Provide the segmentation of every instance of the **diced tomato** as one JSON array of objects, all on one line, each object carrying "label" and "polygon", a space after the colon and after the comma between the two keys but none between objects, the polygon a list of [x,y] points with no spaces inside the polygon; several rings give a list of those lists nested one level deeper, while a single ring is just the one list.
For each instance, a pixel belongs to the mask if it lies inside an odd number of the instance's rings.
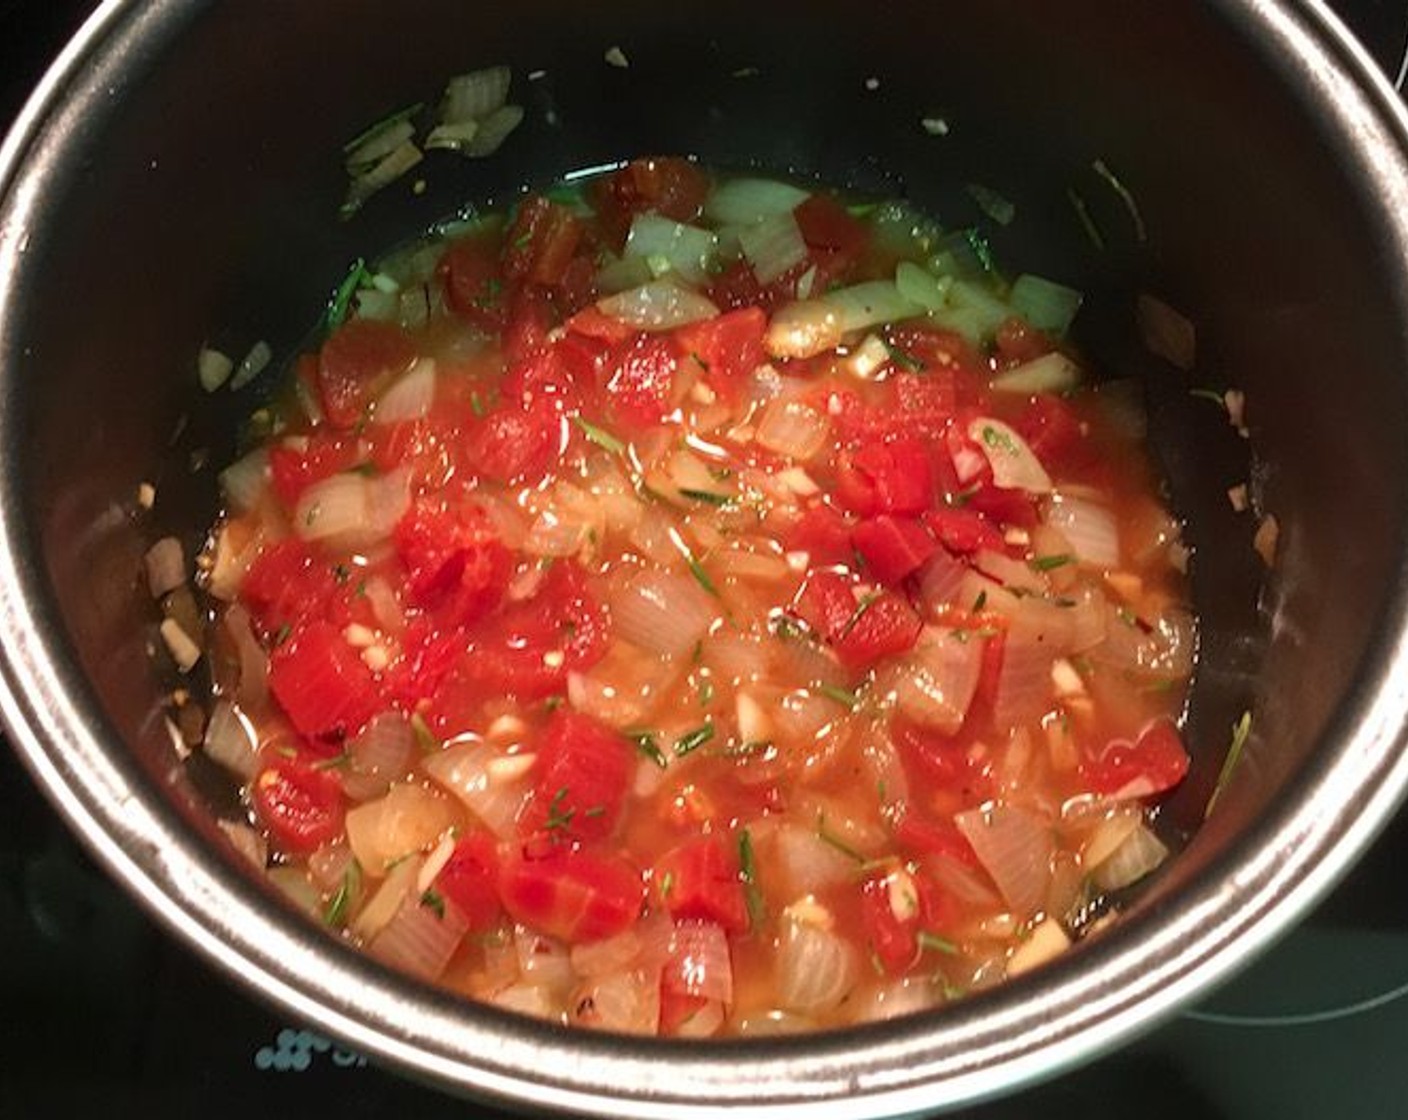
[{"label": "diced tomato", "polygon": [[618,171],[593,184],[592,197],[599,218],[618,246],[624,243],[631,222],[636,214],[652,212],[679,222],[690,223],[699,216],[709,189],[708,177],[696,166],[683,158],[653,157],[634,160]]},{"label": "diced tomato", "polygon": [[977,803],[987,791],[986,761],[977,761],[969,752],[970,742],[963,738],[947,736],[915,725],[905,720],[897,720],[892,727],[892,739],[910,777],[925,800],[932,800],[936,794],[946,795],[945,806],[951,803],[955,811],[962,804]]},{"label": "diced tomato", "polygon": [[498,482],[533,481],[541,479],[551,467],[562,445],[564,420],[550,401],[540,400],[525,408],[515,404],[506,404],[489,413],[469,437],[466,450],[470,461],[479,473]]},{"label": "diced tomato", "polygon": [[1074,461],[1082,457],[1085,439],[1080,420],[1070,405],[1056,396],[1042,394],[1034,397],[1013,426],[1047,470],[1058,470],[1071,466]]},{"label": "diced tomato", "polygon": [[613,347],[606,360],[604,391],[610,413],[616,422],[632,429],[642,429],[658,423],[669,410],[680,355],[671,339],[660,335],[640,334]]},{"label": "diced tomato", "polygon": [[607,315],[594,306],[589,306],[572,315],[564,325],[570,333],[611,343],[621,342],[635,335],[635,328],[612,316]]},{"label": "diced tomato", "polygon": [[460,836],[450,857],[434,881],[435,888],[457,907],[467,921],[471,932],[484,932],[497,925],[502,913],[498,892],[499,857],[495,838],[486,831],[475,829],[464,833]]},{"label": "diced tomato", "polygon": [[864,560],[867,572],[886,585],[894,586],[918,569],[934,554],[938,546],[932,536],[916,521],[883,514],[859,523],[852,532],[853,544]]},{"label": "diced tomato", "polygon": [[857,450],[843,452],[838,461],[835,500],[843,507],[863,517],[881,513],[916,515],[929,508],[934,498],[933,469],[930,455],[922,441],[903,437],[888,443],[869,444]]},{"label": "diced tomato", "polygon": [[739,401],[753,371],[768,359],[763,341],[767,326],[767,317],[758,307],[748,307],[680,328],[675,333],[681,350],[696,357],[703,365],[707,383],[726,403],[733,404]]},{"label": "diced tomato", "polygon": [[1166,792],[1180,784],[1188,772],[1190,760],[1176,725],[1170,719],[1162,718],[1148,724],[1133,743],[1124,739],[1111,740],[1098,756],[1086,760],[1082,770],[1089,784],[1096,793],[1129,797],[1147,797]]},{"label": "diced tomato", "polygon": [[396,324],[354,317],[343,323],[324,343],[318,357],[317,382],[324,413],[329,423],[338,428],[351,428],[362,418],[368,405],[381,387],[410,367],[416,356],[415,346],[407,332]]},{"label": "diced tomato", "polygon": [[473,235],[453,242],[445,251],[437,266],[448,305],[459,316],[480,329],[492,333],[503,329],[507,316],[505,285],[501,274],[497,239],[481,235]]},{"label": "diced tomato", "polygon": [[839,638],[856,614],[858,606],[851,582],[839,574],[823,570],[814,570],[809,575],[796,603],[796,612],[815,632],[828,641],[834,641]]},{"label": "diced tomato", "polygon": [[834,648],[842,664],[853,671],[866,668],[885,657],[905,652],[914,646],[922,627],[922,622],[908,602],[891,592],[881,592],[877,597],[857,609],[843,631],[834,641]]},{"label": "diced tomato", "polygon": [[505,238],[503,273],[510,281],[525,281],[546,286],[560,285],[582,238],[583,226],[572,211],[541,196],[531,196],[523,201]]},{"label": "diced tomato", "polygon": [[949,552],[960,555],[966,555],[983,550],[1002,552],[1006,548],[1002,533],[982,515],[972,509],[941,507],[925,512],[922,517],[923,522]]},{"label": "diced tomato", "polygon": [[1048,334],[1031,326],[1024,318],[1013,316],[1003,321],[998,327],[994,336],[995,347],[1000,358],[1005,364],[1012,365],[1029,362],[1050,352],[1056,348]]},{"label": "diced tomato", "polygon": [[485,512],[478,505],[465,503],[452,506],[443,501],[425,497],[417,500],[393,529],[393,541],[409,576],[408,589],[413,603],[434,611],[442,625],[462,626],[480,619],[497,605],[508,585],[513,561]]},{"label": "diced tomato", "polygon": [[984,515],[994,523],[1030,529],[1039,523],[1039,514],[1033,499],[1027,492],[1013,488],[1003,488],[991,485],[981,485],[968,495],[965,508]]},{"label": "diced tomato", "polygon": [[709,1005],[709,1000],[705,997],[679,992],[662,987],[660,995],[659,1033],[665,1036],[675,1035]]},{"label": "diced tomato", "polygon": [[555,712],[536,741],[535,789],[518,822],[523,835],[545,834],[555,842],[599,839],[609,836],[614,829],[634,770],[634,750],[620,734],[590,717],[561,708]]},{"label": "diced tomato", "polygon": [[280,759],[263,768],[256,776],[252,788],[255,812],[279,847],[288,853],[307,854],[341,834],[344,820],[344,804],[340,784],[335,776],[299,761]]},{"label": "diced tomato", "polygon": [[[898,901],[902,907],[912,905],[918,910],[918,898],[892,900],[889,878],[883,874],[872,874],[863,881],[861,913],[863,927],[868,942],[885,971],[893,975],[902,974],[918,961],[920,953],[917,937],[919,925],[917,915],[896,915],[894,902]],[[902,888],[896,888],[897,893],[903,893]]]},{"label": "diced tomato", "polygon": [[924,374],[902,372],[892,375],[886,382],[895,396],[896,408],[895,425],[899,431],[936,439],[940,437],[951,422],[957,408],[957,393],[954,374],[950,369],[937,368]]},{"label": "diced tomato", "polygon": [[935,855],[947,857],[975,870],[981,866],[971,845],[950,818],[928,817],[911,807],[904,812],[895,829],[895,840],[916,856]]},{"label": "diced tomato", "polygon": [[979,379],[986,373],[986,365],[981,355],[962,335],[952,331],[924,326],[910,322],[886,327],[885,336],[890,345],[918,363],[926,370],[947,370],[970,379]]},{"label": "diced tomato", "polygon": [[731,933],[744,933],[750,928],[750,919],[737,849],[722,835],[715,833],[689,841],[665,854],[655,865],[652,879],[657,897],[675,919],[697,919],[714,923]]},{"label": "diced tomato", "polygon": [[307,545],[297,538],[288,538],[264,548],[240,584],[239,599],[247,608],[263,636],[270,640],[326,613],[336,592],[336,583],[331,567],[316,557]]},{"label": "diced tomato", "polygon": [[996,703],[997,687],[1005,652],[1006,632],[1001,630],[985,639],[983,649],[979,679],[975,693],[975,702],[983,705],[990,711]]},{"label": "diced tomato", "polygon": [[827,505],[819,504],[809,509],[786,534],[787,550],[805,552],[812,566],[818,567],[851,563],[853,559],[851,541],[851,528],[844,516]]},{"label": "diced tomato", "polygon": [[724,309],[741,310],[756,308],[765,312],[770,311],[777,301],[758,281],[746,259],[740,259],[713,278],[708,291],[709,298],[716,304]]},{"label": "diced tomato", "polygon": [[317,620],[297,632],[270,654],[269,687],[297,731],[310,739],[345,738],[358,730],[382,707],[373,673],[335,625]]},{"label": "diced tomato", "polygon": [[359,457],[355,442],[341,437],[313,433],[305,437],[304,445],[285,443],[273,445],[268,452],[271,481],[274,490],[287,509],[293,509],[305,489],[310,486],[356,465]]},{"label": "diced tomato", "polygon": [[550,344],[549,335],[555,324],[553,309],[546,295],[534,288],[518,288],[509,297],[507,322],[501,336],[501,347],[506,364],[511,367],[534,358],[546,350]]},{"label": "diced tomato", "polygon": [[510,367],[503,378],[502,393],[505,400],[529,408],[536,404],[544,403],[565,409],[582,409],[595,391],[598,369],[607,349],[600,340],[579,334],[569,334],[555,344]]},{"label": "diced tomato", "polygon": [[793,216],[808,247],[814,250],[826,250],[839,256],[846,267],[862,256],[869,244],[870,236],[868,229],[835,200],[825,194],[814,194],[793,209]]},{"label": "diced tomato", "polygon": [[530,854],[520,849],[504,860],[499,877],[499,895],[507,912],[515,920],[570,944],[599,940],[624,931],[637,920],[646,895],[640,871],[623,857],[562,845],[546,845]]}]

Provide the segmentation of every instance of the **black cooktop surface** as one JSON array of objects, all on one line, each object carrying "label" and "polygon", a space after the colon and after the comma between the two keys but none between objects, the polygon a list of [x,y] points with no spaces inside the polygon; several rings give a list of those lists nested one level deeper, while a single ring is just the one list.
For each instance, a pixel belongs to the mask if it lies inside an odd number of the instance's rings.
[{"label": "black cooktop surface", "polygon": [[[208,1117],[493,1117],[496,1113],[412,1083],[246,997],[161,932],[88,861],[6,748],[0,750],[0,1117]],[[968,1120],[1063,1119],[1097,1115],[1252,1120],[1367,1120],[1408,1115],[1408,998],[1408,889],[1401,872],[1408,859],[1408,816],[1405,810],[1353,874],[1304,925],[1245,974],[1200,1007],[1108,1058],[1012,1098],[968,1110]],[[92,5],[86,0],[0,0],[0,119],[8,119],[64,38]],[[1400,79],[1408,38],[1408,0],[1342,0],[1334,5],[1363,38],[1390,77]]]}]

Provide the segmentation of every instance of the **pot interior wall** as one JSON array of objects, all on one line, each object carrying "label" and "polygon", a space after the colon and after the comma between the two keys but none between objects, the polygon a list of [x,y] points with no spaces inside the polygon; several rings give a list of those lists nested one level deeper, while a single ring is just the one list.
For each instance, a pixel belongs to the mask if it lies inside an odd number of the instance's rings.
[{"label": "pot interior wall", "polygon": [[[243,0],[238,4],[136,6],[80,80],[76,105],[37,153],[40,202],[6,342],[5,487],[23,499],[36,585],[88,713],[197,824],[205,816],[161,726],[162,693],[148,666],[153,619],[135,578],[146,543],[169,530],[195,544],[215,511],[214,470],[231,455],[235,421],[258,403],[258,391],[201,399],[194,385],[193,356],[207,340],[234,352],[263,337],[286,356],[313,325],[329,291],[355,257],[387,248],[468,202],[511,198],[521,185],[648,152],[688,152],[719,166],[760,166],[914,199],[953,227],[982,219],[964,184],[986,183],[1016,202],[1017,220],[993,234],[999,262],[1066,280],[1090,293],[1082,342],[1104,370],[1146,379],[1157,447],[1196,552],[1193,587],[1204,622],[1204,654],[1190,726],[1197,768],[1168,813],[1189,827],[1200,819],[1237,713],[1255,706],[1259,733],[1214,825],[1190,850],[1178,877],[1193,875],[1247,832],[1267,806],[1313,774],[1320,735],[1348,702],[1400,561],[1405,481],[1404,339],[1365,195],[1302,96],[1277,86],[1279,63],[1245,40],[1217,4],[1171,5],[1154,0],[1031,2],[881,4],[617,3],[591,11],[553,0],[515,5],[511,19],[465,3]],[[339,223],[341,143],[387,111],[436,96],[448,75],[495,62],[510,62],[529,120],[490,161],[427,160],[423,196],[394,185],[351,222]],[[1249,518],[1231,513],[1224,491],[1248,476],[1247,447],[1210,407],[1187,394],[1195,386],[1244,388],[1258,456],[1254,487],[1283,527],[1280,563],[1264,594]],[[1200,366],[1187,376],[1144,354],[1132,321],[1133,296],[1155,292],[1199,323]],[[1110,166],[1135,195],[1148,240],[1093,163]],[[1075,215],[1070,191],[1084,200],[1106,243],[1096,249]],[[152,516],[130,515],[139,481],[159,486]],[[614,44],[630,59],[626,70],[602,61]],[[944,118],[949,134],[930,136],[920,119]]]}]

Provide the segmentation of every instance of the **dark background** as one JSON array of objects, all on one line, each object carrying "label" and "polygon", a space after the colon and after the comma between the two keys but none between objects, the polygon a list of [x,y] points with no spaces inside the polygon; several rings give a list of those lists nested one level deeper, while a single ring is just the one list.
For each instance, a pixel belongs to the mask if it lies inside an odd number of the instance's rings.
[{"label": "dark background", "polygon": [[[97,1115],[107,1118],[344,1116],[349,1117],[492,1117],[495,1112],[412,1084],[253,1002],[160,932],[80,851],[8,750],[0,748],[0,1120]],[[1094,1115],[1295,1120],[1326,1117],[1365,1120],[1408,1115],[1408,999],[1408,889],[1400,872],[1408,852],[1408,814],[1401,814],[1359,868],[1305,925],[1247,974],[1199,1008],[1117,1054],[1027,1093],[964,1113],[969,1120],[1062,1119]],[[50,60],[93,5],[75,0],[0,0],[0,120],[8,121]],[[1400,77],[1408,35],[1408,0],[1340,0],[1334,5],[1364,39],[1391,78]]]}]

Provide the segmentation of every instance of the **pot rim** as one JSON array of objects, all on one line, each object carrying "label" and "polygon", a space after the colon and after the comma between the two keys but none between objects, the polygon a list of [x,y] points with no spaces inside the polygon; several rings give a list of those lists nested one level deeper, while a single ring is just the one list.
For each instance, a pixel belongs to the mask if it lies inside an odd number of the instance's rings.
[{"label": "pot rim", "polygon": [[[1399,556],[1399,576],[1365,673],[1324,736],[1337,747],[1305,794],[1275,807],[1214,865],[1181,890],[1178,907],[1152,908],[1127,918],[1097,947],[937,1015],[791,1038],[698,1042],[618,1039],[534,1023],[406,980],[332,940],[281,909],[210,847],[193,843],[189,826],[129,761],[107,757],[109,734],[78,673],[53,655],[63,633],[44,610],[45,582],[25,553],[24,504],[9,471],[0,478],[0,716],[18,753],[57,808],[101,862],[164,925],[234,979],[303,1021],[442,1086],[522,1104],[614,1117],[697,1117],[728,1104],[747,1105],[758,1117],[863,1117],[951,1107],[1007,1092],[1102,1053],[1175,1013],[1265,948],[1323,897],[1393,814],[1408,787],[1408,677],[1394,668],[1408,665],[1408,556]],[[1408,332],[1408,114],[1387,78],[1321,0],[1209,0],[1226,18],[1269,45],[1288,75],[1308,89],[1363,165],[1399,275],[1400,328]],[[36,183],[65,141],[59,128],[73,91],[92,79],[92,67],[116,69],[153,34],[194,10],[178,0],[104,0],[42,79],[0,149],[0,351],[16,333],[10,299],[37,203]],[[13,430],[10,403],[0,396],[0,430]]]}]

